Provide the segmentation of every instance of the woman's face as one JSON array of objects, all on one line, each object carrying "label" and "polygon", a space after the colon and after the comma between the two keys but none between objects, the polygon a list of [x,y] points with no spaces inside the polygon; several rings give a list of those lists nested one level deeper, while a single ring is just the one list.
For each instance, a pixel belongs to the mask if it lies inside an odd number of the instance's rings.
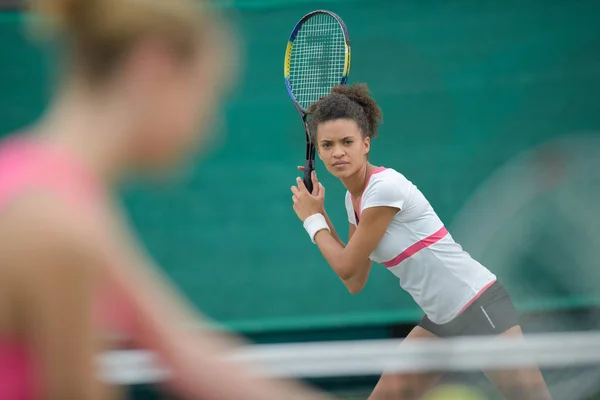
[{"label": "woman's face", "polygon": [[231,60],[227,56],[234,55],[235,43],[226,41],[228,37],[218,37],[209,44],[204,43],[193,57],[184,61],[166,52],[158,50],[148,50],[148,54],[130,75],[140,75],[147,74],[145,78],[130,78],[138,81],[135,102],[139,103],[134,109],[136,113],[137,131],[133,151],[136,165],[154,169],[168,168],[186,156],[194,153],[204,140],[217,116],[225,84],[233,79],[235,71],[230,69]]},{"label": "woman's face", "polygon": [[342,179],[351,176],[360,170],[367,162],[367,155],[370,149],[370,138],[364,137],[361,130],[354,120],[350,119],[337,119],[320,123],[317,127],[317,132],[316,136],[319,156],[329,172],[338,178]]},{"label": "woman's face", "polygon": [[174,68],[168,73],[163,74],[157,96],[148,101],[152,102],[146,110],[145,127],[141,133],[140,143],[142,152],[141,156],[143,164],[161,167],[170,165],[197,149],[198,145],[202,143],[210,126],[219,102],[220,87],[216,72],[216,62],[207,57],[203,60],[196,60],[180,68]]}]

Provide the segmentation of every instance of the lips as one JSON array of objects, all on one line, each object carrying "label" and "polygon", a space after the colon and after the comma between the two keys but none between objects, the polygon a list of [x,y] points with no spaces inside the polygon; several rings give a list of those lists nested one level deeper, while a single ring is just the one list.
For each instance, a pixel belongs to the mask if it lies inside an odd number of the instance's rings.
[{"label": "lips", "polygon": [[333,164],[334,168],[335,167],[347,165],[350,163],[346,162],[336,162],[334,163]]}]

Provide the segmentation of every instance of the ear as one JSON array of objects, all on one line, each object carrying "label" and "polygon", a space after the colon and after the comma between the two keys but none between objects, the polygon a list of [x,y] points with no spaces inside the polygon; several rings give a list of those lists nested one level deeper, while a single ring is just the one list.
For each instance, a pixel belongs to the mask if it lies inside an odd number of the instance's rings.
[{"label": "ear", "polygon": [[157,89],[161,86],[156,84],[163,81],[174,74],[175,65],[173,56],[168,47],[163,41],[156,39],[146,39],[137,45],[130,54],[125,64],[125,75],[129,82],[135,82],[138,87]]},{"label": "ear", "polygon": [[367,155],[370,151],[370,137],[365,137],[363,141],[364,145],[364,154]]}]

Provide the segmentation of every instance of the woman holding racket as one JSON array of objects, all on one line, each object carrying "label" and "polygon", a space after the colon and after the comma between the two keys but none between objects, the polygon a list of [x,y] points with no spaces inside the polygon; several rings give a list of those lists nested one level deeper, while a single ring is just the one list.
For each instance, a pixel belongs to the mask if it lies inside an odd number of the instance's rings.
[{"label": "woman holding racket", "polygon": [[34,9],[44,15],[43,36],[56,35],[64,44],[65,69],[60,88],[40,122],[0,143],[0,399],[96,400],[114,398],[118,393],[97,379],[96,356],[103,350],[131,345],[153,351],[170,371],[170,388],[181,397],[190,399],[265,400],[321,398],[303,388],[255,377],[246,367],[223,360],[224,353],[233,349],[233,340],[204,331],[189,330],[198,323],[195,315],[177,295],[138,244],[118,206],[115,193],[121,180],[130,174],[168,169],[202,138],[205,127],[227,79],[221,72],[231,62],[226,56],[230,48],[220,25],[206,12],[197,11],[194,0],[33,0]]},{"label": "woman holding racket", "polygon": [[[330,173],[339,178],[347,190],[345,205],[350,226],[348,242],[344,243],[337,234],[324,209],[325,190],[313,172],[313,192],[309,193],[300,177],[292,188],[293,208],[310,236],[334,271],[352,294],[362,290],[368,279],[372,261],[385,265],[400,281],[401,286],[410,293],[426,315],[405,339],[410,340],[422,338],[444,338],[463,335],[503,335],[522,336],[517,313],[508,294],[492,273],[466,253],[452,238],[422,193],[407,179],[394,169],[375,166],[369,162],[370,141],[376,137],[382,114],[378,105],[370,96],[366,85],[359,84],[351,86],[341,85],[333,88],[329,94],[312,104],[308,109],[310,130],[319,156]],[[551,399],[540,371],[536,368],[506,371],[485,371],[488,377],[508,399]],[[402,375],[383,375],[369,399],[418,399],[440,379],[440,374]]]}]

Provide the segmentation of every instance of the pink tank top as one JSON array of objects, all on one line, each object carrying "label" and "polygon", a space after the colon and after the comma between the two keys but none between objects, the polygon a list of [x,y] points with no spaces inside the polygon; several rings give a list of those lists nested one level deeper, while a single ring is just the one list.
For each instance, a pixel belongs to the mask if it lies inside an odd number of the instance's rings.
[{"label": "pink tank top", "polygon": [[[83,207],[93,204],[102,192],[101,186],[97,183],[82,164],[69,155],[31,139],[20,137],[11,137],[0,142],[0,212],[9,202],[18,201],[19,196],[32,189],[44,189],[60,196],[71,205]],[[31,400],[37,398],[36,393],[40,393],[40,381],[34,376],[35,356],[27,346],[17,340],[6,338],[0,338],[0,399]],[[126,306],[116,293],[108,289],[98,291],[93,311],[96,319],[101,326],[110,328],[126,334],[132,332],[133,319]]]}]

